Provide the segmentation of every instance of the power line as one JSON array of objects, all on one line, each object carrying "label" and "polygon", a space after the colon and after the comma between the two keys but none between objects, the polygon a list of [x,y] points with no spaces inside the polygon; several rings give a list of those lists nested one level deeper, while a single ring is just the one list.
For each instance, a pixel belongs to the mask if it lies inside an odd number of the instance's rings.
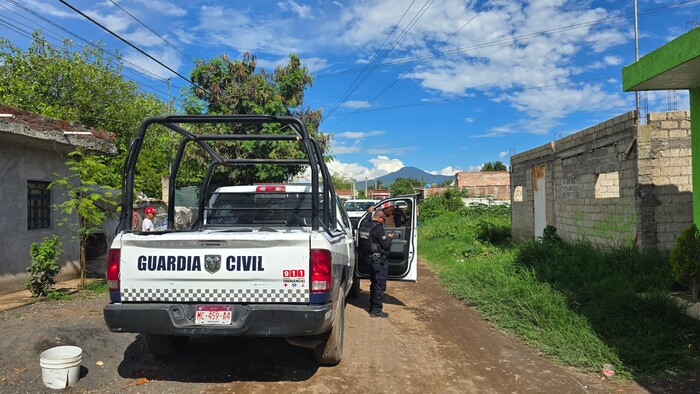
[{"label": "power line", "polygon": [[[389,90],[419,65],[419,63],[417,63],[384,89],[376,95],[371,99],[363,104],[363,106],[358,109],[358,111],[365,107]],[[488,7],[496,0],[491,0],[485,5],[471,18],[442,42],[438,49],[440,49],[446,45],[448,41],[463,29],[477,17]],[[341,122],[337,122],[337,123],[330,127],[331,128],[335,126]]]},{"label": "power line", "polygon": [[[10,30],[31,40],[33,38],[32,34],[33,28],[15,21],[6,20],[4,16],[0,15],[0,25],[4,26]],[[122,74],[122,78],[133,82],[139,85],[149,88],[154,91],[158,93],[165,94],[163,91],[151,85],[141,82]],[[52,48],[57,51],[62,50],[57,45],[53,44],[47,40],[46,43],[48,45]],[[17,26],[18,25],[23,26],[31,30],[29,31],[25,30]],[[54,39],[63,39],[63,37],[59,36],[54,36]]]},{"label": "power line", "polygon": [[196,62],[187,55],[179,50],[179,49],[172,44],[166,39],[157,33],[152,29],[136,17],[113,0],[108,0],[113,4],[143,26],[159,38],[169,46],[175,50],[196,65]]},{"label": "power line", "polygon": [[[358,81],[363,73],[364,73],[388,40],[393,34],[396,30],[401,22],[415,2],[415,0],[413,0],[408,7],[399,20],[394,26],[382,43],[377,49],[374,53],[361,72],[357,76],[345,92],[337,104],[334,105],[327,116],[331,116],[340,105],[342,105],[359,86],[361,82],[359,84]],[[377,63],[378,64],[382,63],[380,59]]]},{"label": "power line", "polygon": [[196,87],[201,89],[206,92],[208,92],[207,90],[199,86],[178,72],[160,61],[129,41],[120,36],[109,29],[84,13],[74,7],[64,0],[58,0],[63,4],[109,33],[140,53],[152,60],[174,74]]},{"label": "power line", "polygon": [[[625,19],[634,13],[628,13],[594,20],[560,27],[503,39],[477,44],[471,46],[458,48],[433,54],[404,59],[372,66],[371,69],[383,68],[438,57],[455,54],[472,50],[484,48],[538,37],[553,33],[558,33],[585,27],[612,22],[618,20]],[[655,13],[671,8],[676,8],[700,2],[700,0],[690,0],[687,1],[641,10],[638,13],[643,15]],[[331,73],[316,75],[316,80],[352,74],[362,70],[365,68],[355,68],[353,69],[343,70]]]},{"label": "power line", "polygon": [[[98,45],[52,21],[46,18],[32,10],[20,4],[15,0],[6,0],[9,2],[28,13],[57,28],[83,42],[97,49],[101,49]],[[120,54],[111,52],[111,51],[104,49],[107,53],[120,59],[126,63],[131,64],[135,69],[139,70],[143,73],[149,75],[153,78],[165,81],[165,78],[160,77],[148,70],[147,70],[128,60],[123,58]],[[39,23],[32,21],[20,14],[12,10],[9,10],[12,12],[28,21],[32,22],[36,25],[42,27]],[[44,27],[43,29],[47,30],[56,34],[58,33],[49,29]]]},{"label": "power line", "polygon": [[[493,93],[500,94],[514,93],[516,92],[532,90],[537,90],[568,85],[590,82],[598,80],[602,80],[616,77],[616,75],[608,75],[606,76],[557,83],[524,87],[517,87],[510,89],[502,89],[494,91]],[[364,113],[375,112],[421,106],[426,105],[438,104],[448,102],[461,101],[470,97],[463,96],[451,98],[436,100],[425,102],[414,103],[395,106],[371,109],[353,111],[336,115],[337,116],[347,116]],[[479,89],[488,87],[490,85],[484,85],[475,87],[473,89]],[[330,130],[329,126],[326,130]]]}]

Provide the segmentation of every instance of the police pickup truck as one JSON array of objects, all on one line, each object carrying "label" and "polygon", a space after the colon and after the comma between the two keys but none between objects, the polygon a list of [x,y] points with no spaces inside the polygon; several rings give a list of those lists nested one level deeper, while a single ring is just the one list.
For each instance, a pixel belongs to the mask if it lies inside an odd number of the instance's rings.
[{"label": "police pickup truck", "polygon": [[[310,135],[303,122],[291,117],[254,116],[170,116],[145,119],[138,131],[123,168],[120,228],[108,254],[107,279],[111,301],[104,309],[104,318],[111,332],[145,333],[146,348],[156,357],[172,356],[193,336],[238,336],[285,337],[289,343],[313,349],[318,364],[333,365],[341,361],[343,350],[345,300],[356,276],[355,245],[349,220],[336,195],[318,143]],[[156,232],[132,230],[135,173],[142,170],[138,157],[152,153],[143,148],[154,138],[169,138],[176,135],[180,139],[168,177],[167,210],[165,223],[156,223]],[[198,165],[204,167],[198,186],[200,193],[198,206],[185,206],[178,199],[178,173],[190,174],[187,186],[192,186],[193,170]],[[250,174],[279,174],[280,168],[292,168],[286,174],[305,173],[310,180],[309,184],[250,182]],[[291,158],[240,157],[241,147],[261,146],[245,152],[262,152],[261,156],[269,156],[269,143],[288,144]],[[191,210],[191,222],[184,223],[178,215],[185,210]],[[245,184],[236,184],[238,179],[245,179]]]}]

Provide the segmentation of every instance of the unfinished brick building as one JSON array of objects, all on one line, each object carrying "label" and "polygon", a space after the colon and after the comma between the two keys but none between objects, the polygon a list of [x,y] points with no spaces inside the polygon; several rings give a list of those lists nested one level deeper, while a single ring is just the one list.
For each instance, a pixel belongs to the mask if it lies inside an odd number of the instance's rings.
[{"label": "unfinished brick building", "polygon": [[693,220],[690,133],[690,114],[686,111],[648,114],[647,125],[639,125],[637,113],[632,111],[543,146],[515,155],[511,158],[512,214],[512,235],[514,239],[530,239],[541,236],[545,225],[555,226],[560,237],[570,240],[584,239],[599,245],[629,245],[668,251],[680,233],[691,224]]},{"label": "unfinished brick building", "polygon": [[479,172],[458,172],[455,174],[456,180],[456,187],[462,189],[466,189],[470,196],[475,197],[484,197],[496,200],[510,200],[510,175],[508,171],[481,171]]}]

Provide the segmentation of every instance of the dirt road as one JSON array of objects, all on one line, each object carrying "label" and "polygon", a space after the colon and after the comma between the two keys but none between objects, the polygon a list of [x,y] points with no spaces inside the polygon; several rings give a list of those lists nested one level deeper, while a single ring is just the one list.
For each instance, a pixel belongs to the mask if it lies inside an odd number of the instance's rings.
[{"label": "dirt road", "polygon": [[390,313],[389,319],[371,319],[365,310],[368,301],[367,282],[363,280],[361,296],[348,304],[346,311],[345,355],[341,364],[335,367],[318,367],[309,350],[291,346],[281,339],[208,338],[191,340],[185,353],[167,361],[154,359],[146,354],[141,335],[109,333],[101,317],[105,299],[44,302],[0,313],[0,393],[53,392],[42,385],[39,358],[41,351],[57,345],[77,345],[84,349],[81,378],[77,386],[64,392],[133,393],[193,392],[280,393],[298,392],[321,393],[353,392],[464,393],[550,393],[647,392],[636,384],[614,383],[592,375],[581,375],[557,366],[537,355],[517,340],[495,331],[475,311],[450,297],[438,286],[434,273],[424,268],[419,271],[419,283],[389,283],[385,310]]}]

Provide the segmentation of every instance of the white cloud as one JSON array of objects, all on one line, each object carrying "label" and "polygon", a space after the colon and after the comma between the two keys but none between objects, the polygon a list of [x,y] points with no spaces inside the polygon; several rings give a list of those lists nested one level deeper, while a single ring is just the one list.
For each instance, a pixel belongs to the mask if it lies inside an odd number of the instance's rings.
[{"label": "white cloud", "polygon": [[71,10],[66,7],[62,7],[61,10],[50,3],[45,1],[29,0],[23,0],[22,2],[25,7],[30,8],[42,14],[46,14],[52,16],[61,18],[82,19],[84,18],[77,13]]},{"label": "white cloud", "polygon": [[369,102],[367,101],[359,101],[349,100],[351,101],[347,101],[342,104],[343,107],[354,108],[369,108]]},{"label": "white cloud", "polygon": [[474,118],[470,117],[466,117],[465,119],[464,117],[464,122],[467,123],[472,123],[474,122]]},{"label": "white cloud", "polygon": [[[554,125],[573,112],[601,110],[600,106],[581,105],[580,96],[590,93],[590,87],[565,85],[572,76],[590,69],[619,66],[623,58],[607,54],[587,66],[579,66],[577,60],[582,55],[590,57],[590,53],[603,53],[609,48],[629,41],[626,26],[621,24],[580,24],[604,19],[618,15],[601,8],[591,8],[584,5],[576,7],[565,1],[526,1],[502,0],[481,11],[477,3],[449,2],[431,7],[396,46],[387,61],[393,61],[401,58],[435,54],[437,47],[451,54],[443,56],[433,56],[412,64],[416,66],[405,78],[417,81],[423,89],[447,97],[463,97],[479,91],[488,95],[514,89],[553,85],[566,86],[557,100],[555,111],[538,124],[538,128]],[[404,10],[407,4],[399,0],[368,0],[344,8],[338,21],[340,41],[361,51],[356,60],[367,59],[382,43],[396,23],[397,10]],[[530,99],[529,105],[520,105],[517,97],[500,98],[531,118],[541,118],[552,102]],[[611,102],[616,107],[622,102],[618,94],[608,94],[600,90],[595,92],[595,100]],[[419,10],[417,6],[412,8],[398,27],[399,32],[406,27]],[[458,28],[462,28],[456,35],[451,36]],[[474,19],[477,9],[482,12]],[[552,31],[547,34],[539,34],[543,31]]]},{"label": "white cloud", "polygon": [[135,21],[129,16],[120,11],[120,13],[111,14],[103,15],[98,12],[94,10],[88,10],[83,12],[97,21],[112,31],[116,33],[121,33],[127,30]]},{"label": "white cloud", "polygon": [[[168,78],[175,77],[175,75],[152,60],[139,53],[134,50],[130,50],[124,53],[124,59],[126,60],[125,67],[129,67],[140,73],[143,73],[143,69],[162,78]],[[170,47],[159,49],[150,49],[149,54],[172,69],[176,71],[182,66],[182,60],[180,54]],[[151,79],[152,75],[148,74],[143,74]],[[131,65],[139,67],[137,68]]]},{"label": "white cloud", "polygon": [[462,172],[463,170],[459,167],[448,166],[440,170],[434,171],[425,171],[427,172],[434,175],[438,175],[453,176],[458,172]]},{"label": "white cloud", "polygon": [[[265,69],[266,71],[271,72],[275,70],[279,66],[285,67],[289,62],[289,56],[285,55],[275,59],[268,59],[257,57],[257,66]],[[328,63],[325,59],[317,57],[311,57],[307,58],[301,57],[301,64],[305,67],[312,73],[322,70],[328,67]]]},{"label": "white cloud", "polygon": [[158,0],[134,0],[138,3],[150,9],[155,10],[161,15],[165,15],[177,17],[183,17],[187,15],[186,10],[172,3],[166,1]]},{"label": "white cloud", "polygon": [[334,144],[331,149],[330,148],[332,154],[337,155],[348,154],[357,153],[361,151],[361,147],[357,145],[347,146],[349,145],[344,145]]},{"label": "white cloud", "polygon": [[122,36],[127,40],[138,46],[152,47],[157,45],[161,45],[165,44],[163,40],[152,32],[145,28],[138,28],[128,33],[123,33]]},{"label": "white cloud", "polygon": [[370,148],[365,151],[369,154],[375,155],[386,155],[390,154],[400,156],[416,149],[413,147],[373,147],[375,148]]},{"label": "white cloud", "polygon": [[402,161],[398,159],[391,159],[387,156],[380,155],[369,160],[375,167],[371,170],[372,174],[373,172],[372,177],[376,177],[388,174],[399,170],[405,166]]},{"label": "white cloud", "polygon": [[505,151],[499,153],[499,158],[503,159],[507,157],[509,153]]},{"label": "white cloud", "polygon": [[329,171],[334,174],[341,174],[357,181],[362,181],[366,179],[373,179],[396,171],[404,167],[404,165],[402,161],[398,159],[392,159],[386,156],[378,156],[369,160],[372,165],[371,169],[356,163],[345,163],[335,160],[328,163]]},{"label": "white cloud", "polygon": [[340,138],[351,139],[362,139],[375,136],[384,135],[386,131],[378,130],[362,132],[345,132],[334,134],[334,137]]},{"label": "white cloud", "polygon": [[292,0],[286,0],[288,1],[280,2],[277,4],[279,8],[285,11],[290,11],[295,13],[299,17],[303,19],[309,19],[312,11],[310,7],[306,5],[302,5]]}]

